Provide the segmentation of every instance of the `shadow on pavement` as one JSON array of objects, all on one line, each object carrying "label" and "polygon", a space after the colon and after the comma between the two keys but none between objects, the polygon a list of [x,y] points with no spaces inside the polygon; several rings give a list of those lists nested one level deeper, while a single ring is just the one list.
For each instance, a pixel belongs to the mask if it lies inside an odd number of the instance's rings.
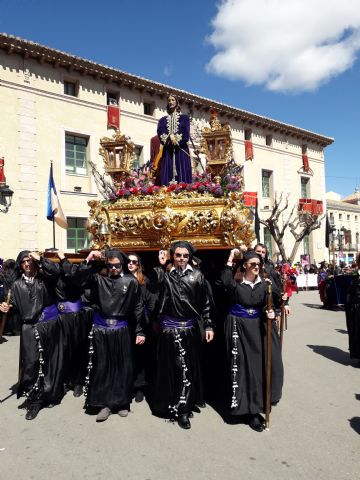
[{"label": "shadow on pavement", "polygon": [[352,429],[359,434],[360,434],[360,417],[351,417],[353,418],[349,419],[349,422]]},{"label": "shadow on pavement", "polygon": [[343,334],[348,334],[347,330],[341,329],[335,329],[335,331],[336,331]]},{"label": "shadow on pavement", "polygon": [[8,388],[11,393],[6,396],[5,398],[1,399],[0,398],[0,403],[3,403],[17,393],[18,384],[17,383]]},{"label": "shadow on pavement", "polygon": [[313,352],[323,356],[328,359],[343,365],[356,367],[359,365],[355,365],[350,361],[349,353],[342,350],[336,347],[329,346],[313,345],[306,345],[313,350]]},{"label": "shadow on pavement", "polygon": [[360,394],[355,394],[355,399],[360,400]]},{"label": "shadow on pavement", "polygon": [[301,305],[303,305],[309,308],[320,309],[324,309],[323,305],[317,304],[304,303]]}]

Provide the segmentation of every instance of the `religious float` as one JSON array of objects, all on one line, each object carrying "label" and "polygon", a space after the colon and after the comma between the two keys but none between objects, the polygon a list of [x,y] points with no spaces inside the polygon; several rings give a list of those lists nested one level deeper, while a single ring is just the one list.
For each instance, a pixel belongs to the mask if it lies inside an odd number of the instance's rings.
[{"label": "religious float", "polygon": [[[92,164],[96,182],[105,199],[101,201],[89,201],[90,210],[88,228],[92,236],[92,248],[102,250],[108,247],[120,248],[126,251],[151,251],[168,248],[172,241],[185,239],[193,243],[198,249],[215,250],[232,248],[243,243],[249,247],[255,237],[252,225],[255,212],[249,207],[256,207],[256,194],[243,191],[243,180],[239,173],[239,168],[234,162],[230,126],[221,125],[215,113],[211,113],[210,126],[202,129],[199,149],[193,152],[193,183],[171,181],[165,186],[156,185],[156,177],[151,164],[134,171],[133,166],[135,147],[130,138],[116,131],[112,138],[101,138],[99,154],[103,157],[105,174],[101,175]],[[203,165],[204,161],[200,159],[199,152],[206,161],[206,170]]]}]

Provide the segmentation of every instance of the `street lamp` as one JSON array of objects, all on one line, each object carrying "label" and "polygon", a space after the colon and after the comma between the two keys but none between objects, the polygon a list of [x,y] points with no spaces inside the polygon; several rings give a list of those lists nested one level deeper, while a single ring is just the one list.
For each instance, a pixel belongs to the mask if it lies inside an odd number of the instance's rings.
[{"label": "street lamp", "polygon": [[0,212],[3,213],[7,213],[11,205],[12,201],[12,197],[14,192],[10,189],[8,185],[6,185],[6,180],[4,172],[4,158],[0,158]]},{"label": "street lamp", "polygon": [[335,242],[337,239],[337,243],[338,257],[338,259],[342,250],[344,242],[345,231],[345,227],[342,226],[342,227],[338,229],[334,226],[336,225],[331,225],[332,244],[333,256],[333,265],[335,269]]}]

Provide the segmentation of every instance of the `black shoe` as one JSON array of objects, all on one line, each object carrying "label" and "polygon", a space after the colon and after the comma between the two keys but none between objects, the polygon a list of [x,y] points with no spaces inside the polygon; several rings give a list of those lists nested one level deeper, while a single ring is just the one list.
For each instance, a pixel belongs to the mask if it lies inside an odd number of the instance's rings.
[{"label": "black shoe", "polygon": [[252,415],[249,421],[249,427],[258,432],[262,432],[264,430],[264,426],[263,423],[258,415]]},{"label": "black shoe", "polygon": [[31,405],[28,410],[25,416],[26,420],[32,420],[36,418],[38,414],[41,409],[41,406],[36,404],[37,405]]},{"label": "black shoe", "polygon": [[81,385],[77,385],[74,387],[73,396],[76,397],[80,397],[83,393],[83,386]]},{"label": "black shoe", "polygon": [[144,395],[143,391],[139,390],[137,390],[135,396],[135,402],[137,403],[141,403],[144,399]]},{"label": "black shoe", "polygon": [[204,408],[206,408],[206,403],[204,402],[200,403],[197,403],[196,406],[203,409]]},{"label": "black shoe", "polygon": [[178,424],[181,428],[185,429],[189,429],[191,428],[191,424],[189,420],[189,416],[186,412],[186,414],[181,414],[178,419]]},{"label": "black shoe", "polygon": [[189,418],[193,418],[194,416],[193,412],[190,412],[188,415]]}]

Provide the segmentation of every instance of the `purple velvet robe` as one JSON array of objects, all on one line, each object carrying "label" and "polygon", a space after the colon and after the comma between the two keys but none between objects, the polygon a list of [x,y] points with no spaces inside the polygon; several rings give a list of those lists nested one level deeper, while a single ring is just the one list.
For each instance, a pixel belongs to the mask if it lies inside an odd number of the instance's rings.
[{"label": "purple velvet robe", "polygon": [[[157,133],[159,137],[160,141],[163,146],[163,151],[161,161],[161,185],[168,185],[170,181],[174,179],[178,182],[192,183],[192,174],[191,161],[189,153],[188,143],[190,136],[190,121],[188,115],[180,114],[176,112],[174,114],[165,116],[160,119],[158,123]],[[178,145],[174,146],[171,142],[169,137],[170,133],[174,134],[178,141]],[[174,156],[175,158],[176,172],[174,176]]]}]

